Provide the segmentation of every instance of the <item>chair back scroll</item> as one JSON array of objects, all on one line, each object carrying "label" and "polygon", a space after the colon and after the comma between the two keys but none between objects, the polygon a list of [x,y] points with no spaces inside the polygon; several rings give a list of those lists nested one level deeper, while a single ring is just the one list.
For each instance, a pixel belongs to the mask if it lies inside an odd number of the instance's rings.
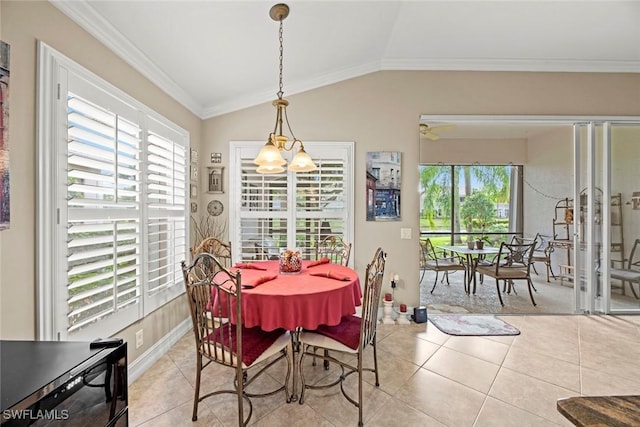
[{"label": "chair back scroll", "polygon": [[501,269],[517,269],[525,271],[527,276],[529,276],[533,258],[533,252],[537,243],[535,239],[526,241],[518,240],[513,239],[511,243],[502,242],[499,251],[495,265],[497,275]]},{"label": "chair back scroll", "polygon": [[380,248],[378,248],[370,264],[367,265],[365,276],[365,285],[362,308],[362,317],[360,335],[360,352],[375,339],[376,329],[378,321],[378,311],[386,259],[386,253]]},{"label": "chair back scroll", "polygon": [[232,253],[231,242],[224,242],[214,237],[210,237],[205,239],[196,247],[192,251],[192,257],[196,257],[199,253],[208,253],[214,256],[225,268],[230,268],[232,264]]},{"label": "chair back scroll", "polygon": [[349,261],[352,244],[344,242],[343,237],[336,235],[330,235],[315,243],[316,259],[327,258],[333,263],[347,266]]}]

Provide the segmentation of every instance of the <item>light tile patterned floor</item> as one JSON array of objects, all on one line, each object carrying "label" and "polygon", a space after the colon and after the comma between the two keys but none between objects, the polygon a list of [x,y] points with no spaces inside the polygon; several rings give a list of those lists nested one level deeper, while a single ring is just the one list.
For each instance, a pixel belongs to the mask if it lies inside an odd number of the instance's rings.
[{"label": "light tile patterned floor", "polygon": [[[381,374],[379,389],[373,386],[373,374],[366,375],[364,415],[366,426],[571,426],[556,410],[556,399],[579,395],[640,394],[640,365],[636,363],[640,348],[640,316],[514,315],[500,317],[521,330],[521,335],[506,337],[457,337],[445,335],[430,323],[406,325],[379,325],[378,352]],[[130,426],[235,426],[233,397],[212,397],[200,406],[198,423],[191,422],[194,375],[194,350],[193,339],[190,332],[152,367],[129,387]],[[257,426],[357,426],[357,410],[342,397],[337,387],[329,391],[308,391],[303,405],[285,402],[282,394],[262,399],[255,399],[251,424]],[[204,371],[203,389],[210,389],[228,381],[230,373],[217,366],[211,366]],[[284,377],[284,366],[257,386],[270,387]],[[305,366],[306,376],[325,375],[322,367]],[[331,368],[329,375],[337,373]]]}]

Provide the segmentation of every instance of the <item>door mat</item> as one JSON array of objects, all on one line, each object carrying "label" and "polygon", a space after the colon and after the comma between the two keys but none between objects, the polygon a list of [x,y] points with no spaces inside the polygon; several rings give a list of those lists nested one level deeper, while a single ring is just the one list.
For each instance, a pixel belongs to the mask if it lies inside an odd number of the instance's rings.
[{"label": "door mat", "polygon": [[488,336],[511,335],[519,335],[520,331],[515,327],[492,315],[470,315],[448,314],[437,314],[430,315],[428,320],[444,333],[457,336]]}]

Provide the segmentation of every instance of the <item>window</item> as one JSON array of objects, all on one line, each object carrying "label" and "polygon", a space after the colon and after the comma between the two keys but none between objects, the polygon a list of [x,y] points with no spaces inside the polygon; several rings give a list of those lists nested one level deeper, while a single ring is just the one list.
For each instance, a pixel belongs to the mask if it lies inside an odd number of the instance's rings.
[{"label": "window", "polygon": [[510,235],[522,233],[522,166],[460,165],[420,165],[420,227],[421,235],[434,237],[450,244],[458,244],[468,239],[483,238],[494,243],[509,239]]},{"label": "window", "polygon": [[186,258],[188,241],[186,203],[188,133],[44,44],[40,44],[39,145],[38,264],[39,313],[38,334],[41,339],[86,339],[112,335],[151,312],[183,291],[180,261]]},{"label": "window", "polygon": [[235,260],[273,259],[278,257],[280,250],[297,248],[306,259],[313,258],[315,242],[329,234],[341,235],[346,241],[353,242],[353,143],[319,142],[305,142],[305,150],[311,154],[318,167],[316,171],[305,173],[257,174],[253,160],[264,142],[231,142],[231,157],[235,159],[230,170],[230,197],[231,209],[238,214],[230,216],[230,233]]}]

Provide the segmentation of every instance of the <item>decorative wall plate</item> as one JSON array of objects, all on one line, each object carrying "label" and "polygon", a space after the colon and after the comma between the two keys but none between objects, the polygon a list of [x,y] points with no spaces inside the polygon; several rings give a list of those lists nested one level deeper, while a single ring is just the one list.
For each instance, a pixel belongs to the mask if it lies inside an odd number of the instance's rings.
[{"label": "decorative wall plate", "polygon": [[208,214],[214,216],[218,216],[223,213],[224,208],[223,204],[219,201],[217,200],[213,200],[208,203],[207,208]]}]

